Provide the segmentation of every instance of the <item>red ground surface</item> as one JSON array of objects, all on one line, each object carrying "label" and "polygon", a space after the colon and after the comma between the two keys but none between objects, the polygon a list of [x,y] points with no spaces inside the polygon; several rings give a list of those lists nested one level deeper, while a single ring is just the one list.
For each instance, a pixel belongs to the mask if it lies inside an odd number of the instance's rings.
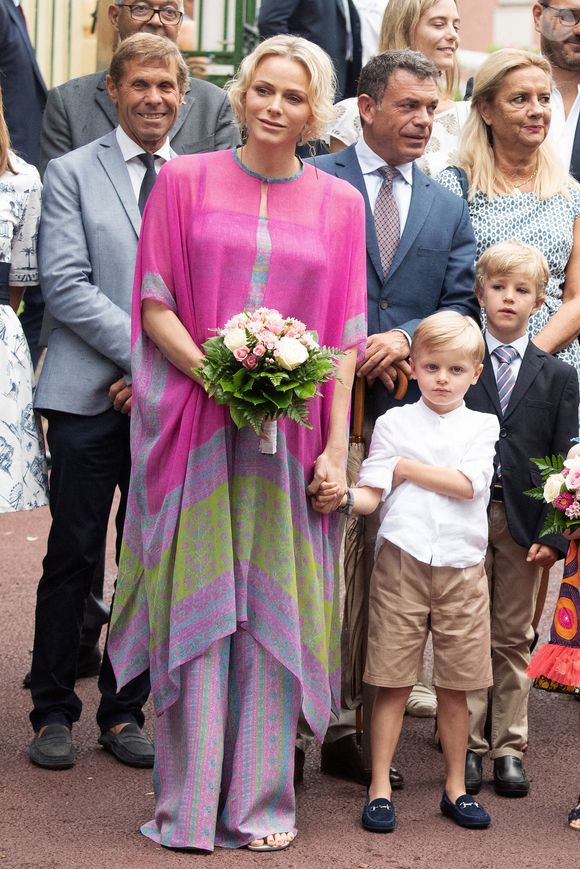
[{"label": "red ground surface", "polygon": [[[97,702],[96,679],[80,681],[79,692],[85,705],[82,719],[73,731],[79,760],[72,770],[54,773],[33,767],[28,760],[30,696],[19,684],[30,662],[35,594],[49,521],[47,508],[30,513],[0,516],[0,639],[0,869],[162,869],[176,867],[264,867],[292,869],[448,869],[578,869],[580,865],[580,833],[566,828],[565,817],[580,789],[578,718],[580,704],[572,699],[533,691],[530,707],[530,747],[525,764],[532,783],[528,799],[507,800],[496,797],[488,783],[479,797],[492,814],[493,826],[487,831],[461,831],[438,813],[443,760],[432,745],[432,720],[406,719],[397,761],[406,778],[406,787],[396,798],[398,829],[384,837],[364,832],[359,822],[364,794],[362,787],[324,777],[318,771],[319,751],[314,747],[308,752],[305,781],[298,794],[298,837],[292,848],[278,854],[216,851],[213,855],[168,852],[146,840],[138,831],[139,824],[152,817],[153,801],[150,772],[123,767],[96,745],[98,733],[94,718]],[[549,610],[557,588],[557,572],[553,579]],[[153,733],[153,715],[148,707],[148,727]],[[113,578],[113,565],[108,563],[109,581]]]}]

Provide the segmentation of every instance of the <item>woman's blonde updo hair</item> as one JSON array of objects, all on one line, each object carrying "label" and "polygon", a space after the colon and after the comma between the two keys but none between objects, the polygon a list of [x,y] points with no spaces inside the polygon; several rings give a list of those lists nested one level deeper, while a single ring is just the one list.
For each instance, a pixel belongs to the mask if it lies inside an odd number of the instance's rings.
[{"label": "woman's blonde updo hair", "polygon": [[312,115],[311,121],[300,137],[299,144],[303,144],[321,137],[334,116],[333,103],[336,86],[336,78],[331,60],[323,49],[302,37],[279,35],[267,39],[258,45],[254,51],[243,59],[237,72],[233,79],[226,83],[225,88],[228,94],[237,125],[243,130],[245,119],[245,98],[253,80],[259,63],[267,57],[278,56],[301,63],[309,74],[308,98]]},{"label": "woman's blonde updo hair", "polygon": [[[381,53],[389,50],[410,48],[414,49],[414,37],[416,28],[422,16],[434,6],[440,0],[390,0],[386,8],[383,16],[380,30],[378,52]],[[445,71],[445,87],[439,87],[443,97],[452,99],[459,84],[459,64],[455,56],[453,67]]]},{"label": "woman's blonde updo hair", "polygon": [[[507,48],[499,50],[491,54],[481,66],[474,79],[471,109],[460,138],[456,163],[465,170],[469,184],[468,198],[472,200],[477,192],[483,192],[490,198],[512,192],[496,173],[493,146],[493,132],[482,116],[482,110],[494,101],[506,75],[515,70],[538,68],[548,76],[548,89],[552,87],[551,67],[548,61],[541,55],[524,50]],[[570,187],[575,184],[549,143],[545,140],[538,148],[538,165],[533,191],[539,199],[546,199],[559,193],[569,199]]]}]

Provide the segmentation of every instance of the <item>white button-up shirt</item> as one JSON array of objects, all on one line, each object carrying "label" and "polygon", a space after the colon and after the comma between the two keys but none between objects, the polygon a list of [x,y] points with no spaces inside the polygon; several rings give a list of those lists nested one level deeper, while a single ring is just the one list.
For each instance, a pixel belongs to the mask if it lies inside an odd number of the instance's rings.
[{"label": "white button-up shirt", "polygon": [[[374,212],[377,197],[384,180],[378,170],[386,165],[385,160],[375,153],[368,145],[364,139],[364,132],[355,145],[356,154],[362,172],[371,209]],[[400,235],[402,235],[408,216],[411,201],[413,177],[412,162],[397,165],[399,173],[393,180],[392,191],[399,213]]]},{"label": "white button-up shirt", "polygon": [[[509,346],[511,346],[520,354],[512,361],[510,366],[515,380],[517,379],[524,355],[526,351],[529,341],[527,334],[511,342]],[[497,381],[497,373],[501,361],[492,353],[496,348],[504,345],[488,331],[485,332],[485,338],[490,355],[494,372]]]},{"label": "white button-up shirt", "polygon": [[[363,463],[358,484],[383,489],[383,501],[380,511],[381,523],[377,538],[377,551],[383,540],[388,540],[420,561],[435,566],[461,568],[477,564],[484,558],[488,540],[487,504],[489,500],[496,441],[499,435],[499,422],[495,415],[473,411],[463,405],[441,416],[429,409],[422,399],[416,403],[391,409],[377,420],[373,434],[369,456]],[[438,467],[460,470],[470,481],[475,495],[471,500],[458,499],[429,491],[407,480],[392,490],[392,479],[394,468],[401,457]]]},{"label": "white button-up shirt", "polygon": [[576,129],[580,115],[580,85],[578,85],[578,91],[574,103],[566,117],[562,97],[557,88],[552,89],[551,98],[552,116],[549,129],[548,140],[555,150],[562,161],[567,171],[569,171]]}]

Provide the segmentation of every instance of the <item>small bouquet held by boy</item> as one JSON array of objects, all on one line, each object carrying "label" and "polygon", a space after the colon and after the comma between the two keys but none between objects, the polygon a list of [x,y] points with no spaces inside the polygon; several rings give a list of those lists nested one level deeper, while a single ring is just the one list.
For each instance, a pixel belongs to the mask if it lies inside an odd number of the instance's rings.
[{"label": "small bouquet held by boy", "polygon": [[543,458],[533,458],[529,460],[538,467],[543,483],[523,493],[537,500],[541,500],[551,505],[541,532],[540,536],[551,534],[562,533],[568,529],[573,530],[580,528],[580,455],[565,459],[563,455],[554,455]]},{"label": "small bouquet held by boy", "polygon": [[219,405],[228,405],[232,420],[239,429],[250,425],[260,437],[259,449],[262,453],[275,454],[277,447],[277,420],[286,417],[307,428],[311,428],[308,419],[308,400],[321,395],[318,386],[334,378],[338,357],[343,354],[338,348],[319,346],[316,332],[308,329],[304,323],[292,317],[283,317],[278,310],[261,307],[254,311],[236,314],[220,329],[215,330],[218,334],[204,343],[205,363],[200,373],[207,392]]}]

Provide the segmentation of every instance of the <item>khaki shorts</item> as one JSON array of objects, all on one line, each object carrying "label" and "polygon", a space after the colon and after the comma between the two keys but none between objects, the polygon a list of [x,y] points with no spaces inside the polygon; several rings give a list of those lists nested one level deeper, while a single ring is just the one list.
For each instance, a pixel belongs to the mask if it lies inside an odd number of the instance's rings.
[{"label": "khaki shorts", "polygon": [[444,688],[458,690],[473,690],[490,686],[492,682],[490,646],[490,624],[488,584],[483,563],[465,568],[435,567],[421,562],[386,540],[378,553],[370,583],[369,602],[369,633],[364,681],[368,684],[381,687],[402,687],[415,685],[422,662],[423,647],[430,628],[432,634],[434,658],[433,685]]}]

